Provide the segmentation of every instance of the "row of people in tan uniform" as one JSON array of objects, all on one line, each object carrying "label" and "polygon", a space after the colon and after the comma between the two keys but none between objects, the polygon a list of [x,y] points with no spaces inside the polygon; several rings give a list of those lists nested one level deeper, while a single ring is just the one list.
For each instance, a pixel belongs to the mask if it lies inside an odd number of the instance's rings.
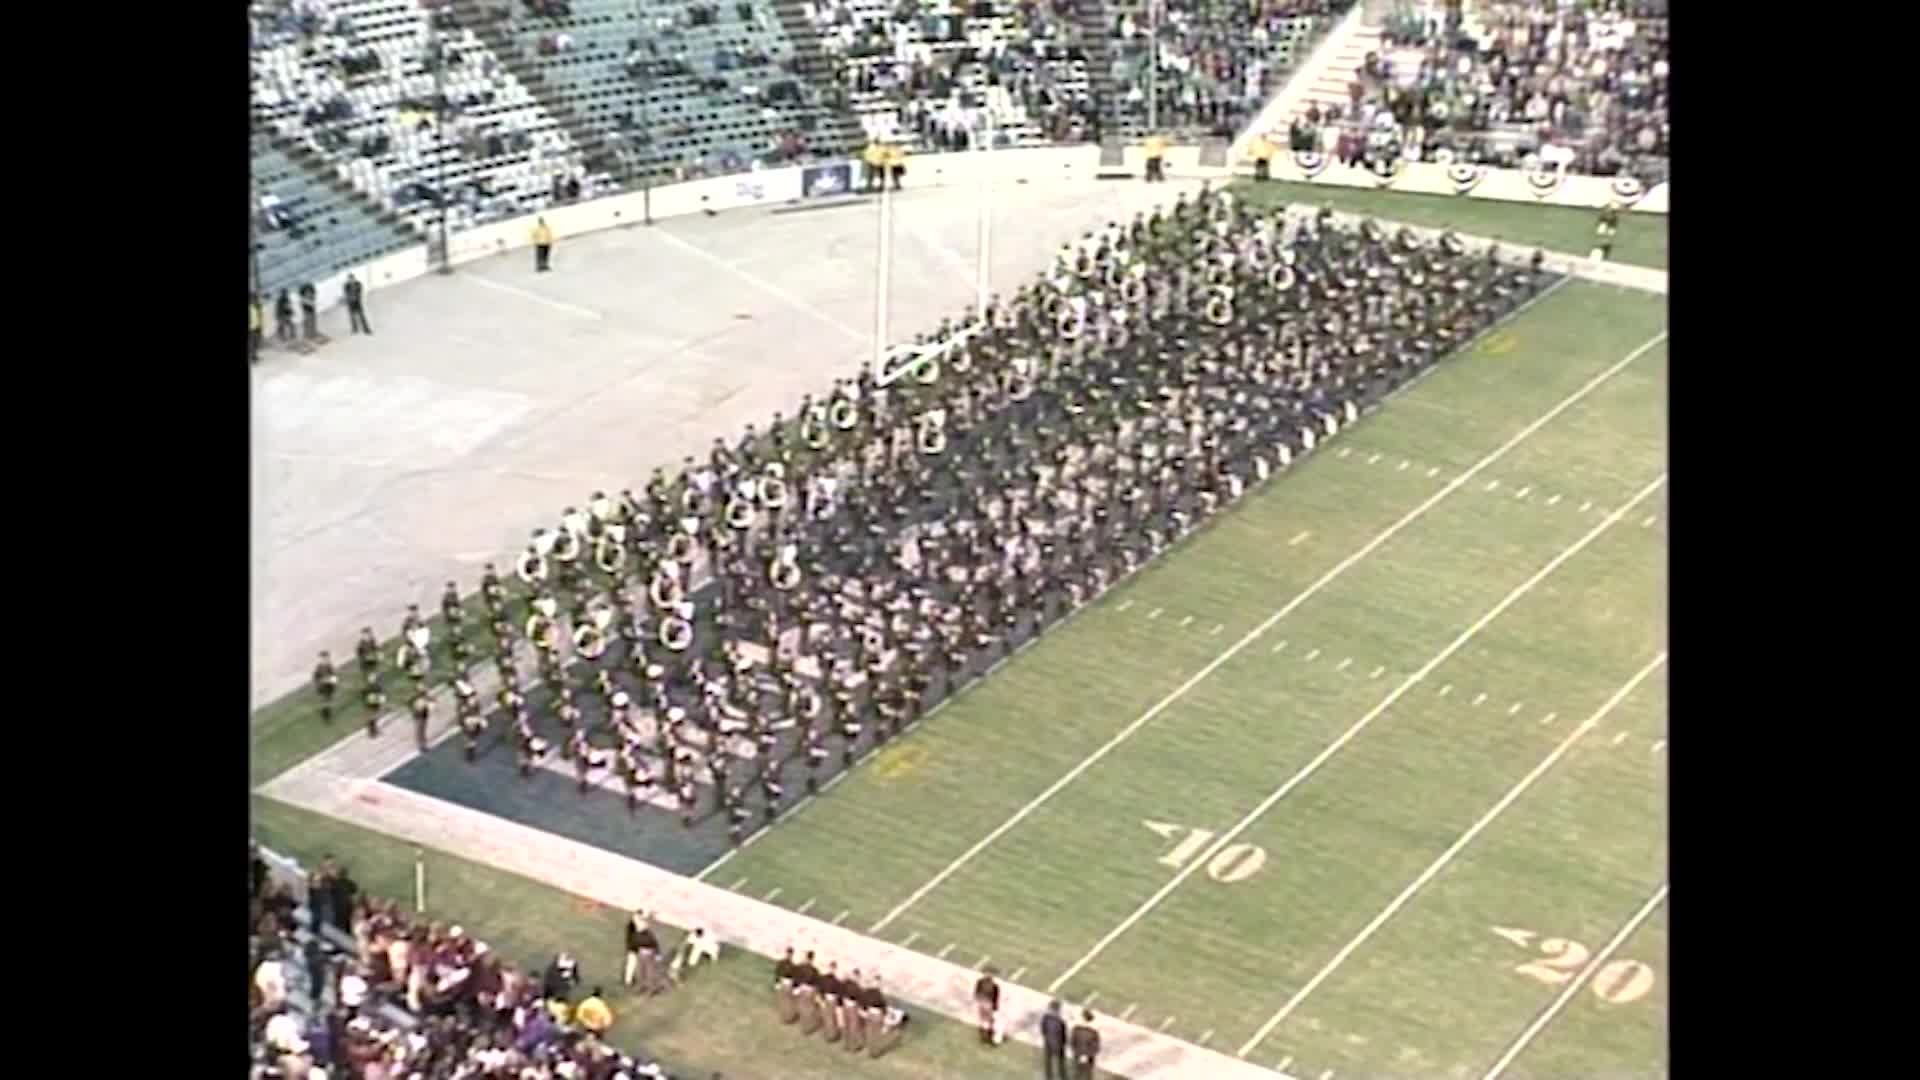
[{"label": "row of people in tan uniform", "polygon": [[850,1053],[867,1052],[876,1059],[897,1045],[910,1018],[904,1010],[894,1006],[882,992],[880,974],[852,969],[843,978],[835,961],[818,959],[812,951],[799,957],[791,946],[776,964],[773,990],[775,1009],[783,1025],[797,1025],[805,1036],[823,1032],[826,1042],[839,1044]]}]

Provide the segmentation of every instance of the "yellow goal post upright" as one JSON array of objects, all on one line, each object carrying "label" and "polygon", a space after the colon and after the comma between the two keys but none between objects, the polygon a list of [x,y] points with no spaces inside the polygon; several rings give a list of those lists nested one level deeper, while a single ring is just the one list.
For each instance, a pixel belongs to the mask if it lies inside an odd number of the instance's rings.
[{"label": "yellow goal post upright", "polygon": [[985,328],[991,293],[991,245],[994,187],[992,151],[994,128],[990,107],[982,103],[970,156],[976,172],[977,254],[973,319],[939,342],[890,344],[890,307],[893,225],[893,191],[883,178],[877,206],[878,236],[876,270],[873,383],[881,388],[918,371],[925,364],[935,361]]}]

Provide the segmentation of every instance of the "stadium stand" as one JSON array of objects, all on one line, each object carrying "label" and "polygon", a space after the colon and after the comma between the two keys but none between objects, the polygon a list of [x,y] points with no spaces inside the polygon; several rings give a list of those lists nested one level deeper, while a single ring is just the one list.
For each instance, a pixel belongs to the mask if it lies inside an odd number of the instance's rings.
[{"label": "stadium stand", "polygon": [[523,1080],[594,1076],[631,1080],[672,1080],[658,1063],[621,1052],[570,1023],[569,1000],[580,993],[563,972],[523,973],[457,926],[409,921],[398,904],[358,895],[346,875],[327,864],[309,878],[289,859],[255,848],[250,900],[250,989],[251,1080],[340,1080],[377,1075],[435,1080],[479,1076],[511,1076]]},{"label": "stadium stand", "polygon": [[1118,44],[1112,77],[1118,90],[1114,111],[1118,132],[1127,137],[1143,136],[1149,129],[1148,97],[1153,92],[1155,128],[1180,135],[1231,138],[1250,122],[1354,0],[1169,0],[1160,18],[1157,86],[1149,87],[1151,33],[1147,0],[1107,0],[1105,7],[1112,12],[1111,38]]},{"label": "stadium stand", "polygon": [[525,81],[572,130],[590,168],[610,172],[629,187],[641,180],[682,180],[800,162],[849,152],[859,141],[846,115],[835,111],[814,74],[819,57],[808,27],[791,3],[750,0],[702,3],[679,0],[520,0],[516,3],[457,0],[449,8],[459,25],[470,28],[502,58],[504,71]]},{"label": "stadium stand", "polygon": [[384,216],[324,166],[318,166],[300,148],[289,143],[276,146],[271,136],[256,134],[250,138],[253,179],[253,239],[258,291],[269,299],[283,289],[293,289],[344,268],[397,251],[420,242],[391,215]]},{"label": "stadium stand", "polygon": [[505,71],[472,31],[456,25],[443,1],[430,6],[417,0],[294,0],[253,5],[252,90],[254,123],[315,153],[372,203],[398,213],[413,228],[424,233],[436,225],[443,210],[449,230],[540,210],[554,201],[556,173],[579,184],[583,198],[609,182],[585,169],[571,138],[510,71]]},{"label": "stadium stand", "polygon": [[1495,2],[1464,9],[1457,1],[1442,7],[1402,7],[1383,22],[1379,49],[1368,53],[1349,85],[1347,102],[1311,100],[1294,121],[1288,139],[1293,150],[1319,150],[1347,163],[1376,164],[1399,155],[1444,164],[1460,163],[1512,168],[1563,167],[1571,172],[1604,176],[1629,174],[1648,186],[1669,178],[1668,4],[1663,0],[1637,0],[1576,8],[1545,2]]},{"label": "stadium stand", "polygon": [[997,147],[1084,141],[1096,137],[1098,121],[1087,42],[1098,37],[1098,25],[1075,22],[1068,2],[1010,4],[945,0],[888,4],[887,0],[821,0],[801,4],[818,30],[826,55],[833,61],[828,77],[858,116],[866,137],[932,151],[965,148],[989,125]]}]

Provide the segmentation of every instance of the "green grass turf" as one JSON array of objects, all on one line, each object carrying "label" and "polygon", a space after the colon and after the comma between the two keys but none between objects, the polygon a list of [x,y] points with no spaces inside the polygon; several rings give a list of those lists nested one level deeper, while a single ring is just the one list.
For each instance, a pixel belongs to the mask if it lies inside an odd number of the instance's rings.
[{"label": "green grass turf", "polygon": [[[854,913],[849,926],[872,923],[1330,568],[1660,328],[1665,307],[1653,297],[1574,283],[1367,421],[1285,480],[1086,613],[729,864],[725,876]],[[1143,820],[1223,832],[1487,610],[1662,471],[1666,350],[1658,346],[1572,407],[1303,605],[891,924],[883,935],[967,964],[982,957],[1043,987],[1130,916],[1174,871],[1157,863],[1180,837],[1157,837]],[[1659,649],[1663,628],[1664,498],[1656,496],[1557,569],[1244,835],[1268,854],[1261,872],[1235,885],[1194,876],[1064,988],[1176,1034],[1235,1049],[1340,947],[1568,732]],[[1460,1011],[1460,990],[1349,1005],[1332,978],[1270,1040],[1308,1067],[1396,1068],[1396,1024],[1456,1024],[1497,1041],[1527,1016]],[[1485,1065],[1483,1046],[1405,1044],[1448,1069]],[[1572,872],[1530,886],[1552,912],[1565,909],[1584,879]],[[1644,822],[1609,819],[1601,806],[1594,831],[1646,846]],[[858,885],[845,874],[847,850],[862,851]],[[1417,949],[1389,963],[1426,962]]]},{"label": "green grass turf", "polygon": [[[442,853],[428,852],[429,919],[465,925],[503,957],[527,967],[543,967],[561,949],[571,950],[580,958],[584,984],[603,986],[617,1018],[609,1042],[658,1057],[680,1077],[703,1080],[718,1071],[731,1080],[933,1080],[1027,1080],[1038,1073],[1037,1050],[1010,1043],[990,1051],[979,1046],[971,1027],[916,1010],[902,1043],[881,1059],[853,1055],[778,1023],[768,998],[771,962],[736,950],[725,953],[719,966],[694,976],[673,993],[649,1001],[620,993],[621,935],[625,914],[542,884]],[[349,867],[364,890],[382,897],[412,898],[414,849],[406,843],[257,795],[251,800],[254,834],[264,845],[310,864],[329,853]]]},{"label": "green grass turf", "polygon": [[[1258,206],[1304,203],[1419,226],[1455,229],[1463,234],[1490,237],[1508,244],[1582,256],[1591,249],[1598,210],[1536,205],[1497,200],[1362,189],[1332,185],[1276,181],[1261,184],[1242,179],[1231,190]],[[1668,268],[1668,214],[1622,213],[1611,261],[1663,269]]]},{"label": "green grass turf", "polygon": [[[1575,282],[1429,379],[1039,645],[732,862],[725,877],[852,909],[851,927],[868,925],[1314,580],[1659,328],[1664,304],[1648,296]],[[968,964],[984,954],[1029,985],[1046,985],[1175,872],[1155,862],[1179,839],[1156,836],[1142,820],[1223,831],[1500,598],[1658,473],[1664,453],[1665,347],[1657,348],[1568,410],[1326,588],[890,926],[885,935]],[[1114,1011],[1137,1002],[1136,1020],[1231,1051],[1655,650],[1663,639],[1664,498],[1656,497],[1562,566],[1243,835],[1268,856],[1257,874],[1231,885],[1195,875],[1066,987]],[[1660,683],[1651,680],[1335,973],[1252,1056],[1300,1074],[1466,1073],[1486,1067],[1557,991],[1514,972],[1525,951],[1491,933],[1494,924],[1572,938],[1598,950],[1651,889],[1663,864]],[[991,1076],[1032,1068],[1023,1051],[982,1056],[963,1025],[930,1022],[889,1059],[848,1070],[842,1053],[808,1045],[764,1018],[762,960],[728,964],[666,1003],[616,1002],[622,1043],[738,1076]],[[1664,1072],[1664,916],[1655,917],[1618,955],[1651,963],[1659,979],[1645,999],[1615,1007],[1584,991],[1515,1063],[1513,1076]],[[578,909],[574,897],[450,858],[435,857],[436,904],[520,959],[617,939],[619,913]],[[256,798],[263,840],[309,859],[325,848],[351,860],[373,890],[399,896],[410,888],[410,849],[365,831]],[[303,692],[256,713],[252,734],[256,784],[334,740]],[[1631,715],[1641,719],[1624,745],[1609,741]],[[856,885],[846,850],[862,851]]]}]

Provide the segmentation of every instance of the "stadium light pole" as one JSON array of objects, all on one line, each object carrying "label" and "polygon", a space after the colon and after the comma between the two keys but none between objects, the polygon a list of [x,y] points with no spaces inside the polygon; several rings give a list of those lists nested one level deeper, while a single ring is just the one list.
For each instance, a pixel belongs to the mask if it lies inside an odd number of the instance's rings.
[{"label": "stadium light pole", "polygon": [[429,41],[429,54],[433,59],[434,112],[433,116],[434,186],[437,211],[436,229],[439,254],[437,272],[444,275],[452,272],[448,239],[448,196],[445,190],[444,127],[446,114],[444,90],[444,71],[446,59],[442,52],[442,41],[433,14],[429,13],[428,19]]},{"label": "stadium light pole", "polygon": [[980,171],[978,217],[977,318],[982,325],[987,319],[991,282],[991,254],[993,172],[991,161],[994,134],[991,108],[982,108],[984,143],[975,149],[983,156],[979,164]]},{"label": "stadium light pole", "polygon": [[[641,61],[640,82],[641,97],[637,154],[640,160],[642,193],[643,224],[651,226],[651,176],[648,159],[652,139],[651,130],[651,93],[653,82],[650,65],[643,57]],[[640,43],[644,22],[641,0],[634,0],[635,41]]]},{"label": "stadium light pole", "polygon": [[1153,134],[1157,129],[1157,97],[1158,31],[1160,7],[1164,0],[1147,0],[1147,8],[1150,36],[1148,84],[1147,89],[1147,114],[1149,134]]},{"label": "stadium light pole", "polygon": [[881,179],[880,197],[878,207],[878,246],[876,268],[875,337],[875,379],[884,378],[888,373],[888,349],[889,303],[891,261],[892,209],[891,191],[884,174]]}]

